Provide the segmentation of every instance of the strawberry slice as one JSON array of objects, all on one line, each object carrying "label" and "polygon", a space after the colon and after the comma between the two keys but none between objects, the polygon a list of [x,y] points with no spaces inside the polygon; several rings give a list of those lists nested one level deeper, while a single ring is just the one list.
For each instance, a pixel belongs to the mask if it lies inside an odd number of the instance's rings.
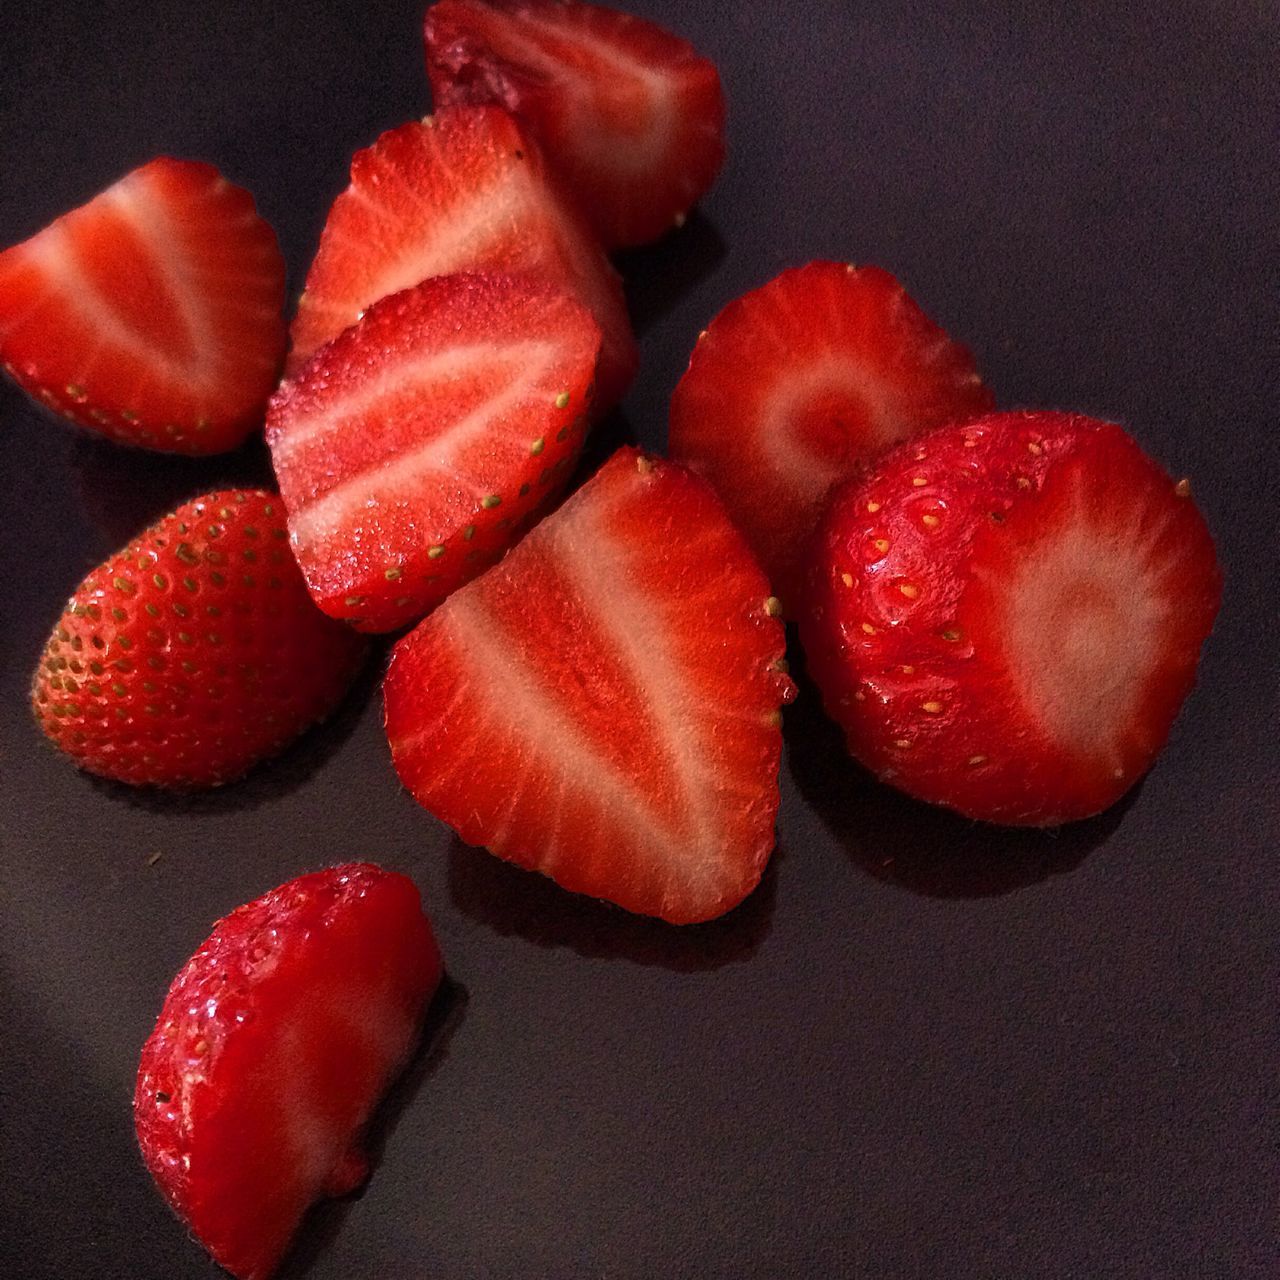
[{"label": "strawberry slice", "polygon": [[435,278],[374,304],[363,320],[322,349],[292,382],[286,382],[271,403],[266,434],[289,515],[293,548],[314,598],[324,611],[366,631],[388,631],[415,619],[496,560],[531,515],[559,492],[582,445],[601,334],[587,309],[566,294],[531,279],[461,275]]},{"label": "strawberry slice", "polygon": [[88,575],[72,595],[45,648],[33,682],[32,703],[36,719],[50,740],[85,770],[123,782],[166,787],[210,786],[225,783],[279,750],[337,705],[357,672],[368,643],[315,609],[287,546],[283,504],[278,496],[253,489],[214,492],[177,508]]},{"label": "strawberry slice", "polygon": [[557,512],[538,525],[498,566],[456,594],[395,647],[385,685],[386,726],[396,770],[415,798],[472,844],[482,845],[504,859],[548,875],[563,887],[679,924],[708,919],[731,909],[756,886],[773,845],[781,742],[779,705],[795,694],[785,670],[783,630],[760,570],[708,486],[685,470],[623,448]]},{"label": "strawberry slice", "polygon": [[319,1198],[352,1192],[367,1176],[368,1162],[359,1145],[363,1129],[383,1093],[405,1064],[418,1038],[422,1017],[443,973],[440,954],[412,880],[367,864],[348,864],[294,879],[224,917],[176,977],[141,1057],[134,1098],[135,1127],[143,1158],[163,1195],[216,1261],[241,1280],[263,1280],[276,1269],[306,1209]]},{"label": "strawberry slice", "polygon": [[898,447],[867,476],[838,490],[819,530],[801,637],[828,711],[845,729],[850,751],[881,778],[910,793],[975,818],[1017,825],[1051,825],[1092,815],[1112,804],[1152,765],[1193,682],[1199,654],[1218,610],[1222,582],[1212,540],[1183,480],[1176,486],[1120,427],[1072,414],[1026,412],[999,414],[945,428]]},{"label": "strawberry slice", "polygon": [[551,163],[577,197],[607,247],[645,244],[679,223],[716,180],[724,159],[725,102],[718,71],[685,41],[643,19],[605,7],[568,0],[442,0],[428,9],[425,22],[427,65],[436,107],[483,102],[498,102],[525,120],[543,145]]},{"label": "strawberry slice", "polygon": [[792,607],[801,587],[803,552],[830,488],[895,443],[926,428],[990,409],[993,398],[980,381],[970,354],[927,318],[894,277],[878,268],[817,261],[789,271],[729,304],[703,332],[671,402],[670,455],[711,480],[786,603]]},{"label": "strawberry slice", "polygon": [[64,215],[27,241],[0,253],[0,358],[8,375],[40,402],[82,426],[119,442],[183,454],[208,454],[235,448],[259,422],[276,380],[284,350],[284,264],[272,229],[255,212],[253,198],[207,164],[160,157],[133,171],[85,205]]},{"label": "strawberry slice", "polygon": [[620,400],[636,370],[637,355],[619,279],[577,211],[563,199],[548,178],[540,151],[512,117],[496,106],[448,110],[384,133],[373,146],[357,153],[352,162],[350,187],[333,202],[293,325],[289,373],[294,376],[316,350],[358,320],[373,302],[434,276],[463,272],[531,274],[571,292],[591,309],[604,336],[595,402],[599,414]]}]

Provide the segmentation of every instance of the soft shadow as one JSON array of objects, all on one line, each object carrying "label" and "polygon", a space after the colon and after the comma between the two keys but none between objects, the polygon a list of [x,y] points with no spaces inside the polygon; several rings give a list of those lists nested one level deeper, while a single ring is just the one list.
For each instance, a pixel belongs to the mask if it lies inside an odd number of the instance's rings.
[{"label": "soft shadow", "polygon": [[339,1234],[352,1204],[363,1196],[366,1187],[375,1178],[387,1143],[403,1114],[447,1056],[452,1039],[464,1018],[469,998],[467,989],[446,975],[428,1010],[419,1047],[411,1061],[380,1103],[365,1133],[364,1146],[371,1168],[370,1178],[347,1197],[319,1201],[308,1213],[301,1224],[294,1244],[276,1275],[281,1278],[306,1276]]},{"label": "soft shadow", "polygon": [[640,442],[638,434],[634,426],[622,410],[615,408],[591,428],[587,435],[583,448],[566,487],[566,493],[572,493],[604,464],[617,450],[625,445],[639,446]]},{"label": "soft shadow", "polygon": [[717,227],[696,209],[683,225],[652,244],[615,255],[615,263],[623,276],[629,309],[636,334],[641,335],[666,315],[693,286],[710,275],[726,256],[726,245]]},{"label": "soft shadow", "polygon": [[776,880],[780,851],[775,851],[758,887],[742,904],[720,918],[701,924],[678,926],[627,912],[619,907],[565,891],[539,873],[522,870],[455,838],[448,853],[448,887],[453,904],[465,915],[503,936],[519,936],[543,948],[566,947],[587,958],[619,959],[684,972],[704,971],[751,959],[770,930],[776,894]]},{"label": "soft shadow", "polygon": [[784,730],[789,768],[799,791],[857,865],[874,878],[926,897],[971,898],[998,896],[1030,887],[1055,876],[1071,872],[1116,829],[1138,788],[1134,789],[1118,804],[1097,817],[1053,829],[1010,828],[972,821],[948,810],[922,803],[878,781],[848,755],[840,729],[825,716],[813,683],[801,677],[797,702],[786,711]]}]

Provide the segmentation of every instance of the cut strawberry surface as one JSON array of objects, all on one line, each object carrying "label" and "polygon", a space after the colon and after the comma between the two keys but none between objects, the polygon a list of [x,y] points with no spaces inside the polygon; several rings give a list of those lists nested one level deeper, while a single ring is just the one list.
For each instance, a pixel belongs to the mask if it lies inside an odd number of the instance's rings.
[{"label": "cut strawberry surface", "polygon": [[397,772],[417,800],[467,840],[521,866],[541,871],[564,887],[677,923],[709,919],[734,907],[757,883],[773,846],[781,740],[779,705],[794,696],[783,659],[785,638],[762,574],[708,486],[682,468],[623,448],[557,512],[543,521],[495,568],[454,595],[395,648],[385,685],[387,731]]},{"label": "cut strawberry surface", "polygon": [[717,70],[685,41],[643,19],[602,6],[563,0],[442,0],[427,10],[425,29],[428,70],[436,106],[498,102],[527,122],[545,148],[548,161],[566,181],[607,247],[647,243],[679,223],[715,181],[724,160],[725,101]]},{"label": "cut strawberry surface", "polygon": [[272,401],[266,433],[288,514],[293,547],[313,597],[324,611],[364,630],[383,632],[417,618],[500,556],[532,513],[558,493],[583,443],[601,334],[587,309],[563,292],[528,279],[462,275],[434,278],[374,305],[362,321],[324,348]]},{"label": "cut strawberry surface", "polygon": [[153,1033],[143,1048],[134,1099],[135,1126],[145,1163],[171,1205],[217,1261],[241,1280],[263,1280],[275,1270],[307,1208],[320,1197],[347,1194],[363,1181],[369,1165],[359,1145],[363,1127],[414,1047],[425,1009],[443,974],[440,954],[413,881],[367,864],[351,864],[296,878],[226,916],[174,980]]},{"label": "cut strawberry surface", "polygon": [[1095,814],[1117,800],[1153,763],[1194,680],[1199,654],[1217,612],[1222,584],[1212,542],[1185,482],[1176,485],[1120,427],[1075,415],[1030,412],[993,415],[936,431],[898,447],[866,476],[838,490],[820,528],[801,633],[810,667],[830,714],[844,727],[851,752],[887,782],[973,817],[1011,824],[1050,825]]},{"label": "cut strawberry surface", "polygon": [[671,402],[670,454],[711,481],[791,611],[800,590],[805,546],[831,487],[897,442],[927,428],[985,411],[993,403],[967,350],[950,340],[915,304],[894,277],[878,268],[818,261],[787,272],[726,306],[702,334]]},{"label": "cut strawberry surface", "polygon": [[387,132],[352,159],[351,184],[331,208],[293,325],[289,373],[293,377],[320,346],[356,322],[375,301],[433,277],[462,272],[529,274],[573,293],[592,311],[604,336],[595,404],[601,414],[622,397],[636,369],[637,354],[618,277],[579,214],[550,182],[538,147],[509,114],[496,106],[447,110]]},{"label": "cut strawberry surface", "polygon": [[30,239],[0,254],[0,359],[9,375],[42,403],[80,425],[119,442],[186,454],[208,454],[235,448],[259,422],[284,356],[284,264],[272,228],[256,214],[252,197],[208,164],[159,158],[135,170],[83,206],[64,215]]}]

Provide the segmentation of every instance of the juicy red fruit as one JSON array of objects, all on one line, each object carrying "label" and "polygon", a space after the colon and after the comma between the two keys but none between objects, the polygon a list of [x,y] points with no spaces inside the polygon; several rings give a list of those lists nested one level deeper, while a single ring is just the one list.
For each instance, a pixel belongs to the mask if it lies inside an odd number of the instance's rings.
[{"label": "juicy red fruit", "polygon": [[648,21],[610,8],[568,0],[442,0],[427,10],[425,32],[428,71],[436,106],[496,101],[526,121],[545,149],[549,161],[579,201],[606,246],[619,247],[649,242],[679,223],[716,180],[724,159],[725,101],[717,69],[686,42]]},{"label": "juicy red fruit", "polygon": [[0,357],[8,374],[41,403],[86,428],[122,443],[186,454],[207,454],[235,448],[258,423],[276,379],[284,350],[284,264],[272,228],[255,213],[253,198],[206,163],[159,158],[130,173],[85,205],[66,214],[28,240],[0,254]]},{"label": "juicy red fruit", "polygon": [[362,1182],[369,1166],[359,1140],[374,1107],[412,1052],[426,1007],[442,976],[440,953],[412,881],[369,864],[348,864],[294,879],[224,917],[177,976],[141,1057],[134,1097],[135,1127],[144,1162],[171,1206],[219,1263],[242,1280],[263,1280],[275,1270],[307,1208],[320,1197],[347,1194]]},{"label": "juicy red fruit", "polygon": [[1071,414],[1028,412],[999,414],[936,431],[893,450],[870,474],[836,492],[818,533],[801,631],[808,662],[830,714],[844,727],[851,752],[886,782],[972,817],[1017,825],[1051,825],[1092,815],[1111,805],[1152,765],[1194,680],[1199,654],[1217,612],[1222,584],[1211,537],[1183,482],[1176,485],[1119,426]]}]

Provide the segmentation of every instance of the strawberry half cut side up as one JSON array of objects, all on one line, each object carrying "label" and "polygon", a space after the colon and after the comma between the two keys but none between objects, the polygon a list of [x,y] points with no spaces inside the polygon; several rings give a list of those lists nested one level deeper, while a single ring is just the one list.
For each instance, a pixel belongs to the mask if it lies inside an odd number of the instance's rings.
[{"label": "strawberry half cut side up", "polygon": [[785,640],[765,579],[708,485],[684,469],[625,448],[486,574],[458,592],[395,647],[385,684],[386,727],[397,772],[416,799],[469,842],[550,877],[563,887],[678,924],[706,920],[728,911],[756,887],[773,846],[781,747],[780,706],[795,694],[783,660]]},{"label": "strawberry half cut side up", "polygon": [[39,402],[83,427],[122,443],[193,456],[234,449],[258,424],[278,375],[286,341],[283,315],[285,268],[272,228],[256,214],[252,197],[206,163],[159,158],[133,171],[85,205],[62,216],[28,240],[0,253],[0,358],[7,373]]},{"label": "strawberry half cut side up", "polygon": [[648,21],[607,7],[564,0],[443,0],[427,9],[425,24],[427,66],[436,107],[495,101],[519,116],[542,143],[549,161],[578,200],[607,248],[646,244],[679,223],[712,185],[724,161],[725,102],[718,71],[687,42]]},{"label": "strawberry half cut side up", "polygon": [[219,1264],[242,1280],[264,1280],[276,1269],[307,1208],[319,1198],[348,1194],[366,1178],[369,1166],[360,1144],[363,1130],[382,1095],[406,1063],[418,1039],[424,1012],[442,977],[441,956],[412,880],[367,864],[348,864],[294,879],[224,917],[174,980],[141,1058],[134,1098],[135,1129],[144,1161],[167,1201]]},{"label": "strawberry half cut side up", "polygon": [[530,275],[572,293],[592,311],[604,337],[594,406],[599,416],[620,400],[635,373],[638,357],[619,278],[580,215],[552,183],[537,145],[507,112],[495,106],[449,109],[389,131],[352,159],[350,187],[332,205],[294,322],[288,372],[293,377],[317,349],[356,322],[375,301],[436,276],[466,272]]},{"label": "strawberry half cut side up", "polygon": [[600,345],[599,331],[587,309],[568,295],[528,279],[464,275],[435,278],[375,304],[363,319],[319,352],[294,380],[285,383],[272,402],[266,433],[289,516],[293,547],[313,596],[323,610],[363,630],[386,631],[414,620],[498,558],[533,513],[561,490],[586,433],[591,381]]},{"label": "strawberry half cut side up", "polygon": [[215,492],[182,505],[88,575],[72,594],[43,651],[33,682],[32,705],[38,723],[52,743],[87,771],[127,783],[165,787],[204,787],[228,782],[281,749],[337,705],[359,670],[368,642],[324,615],[312,603],[287,544],[283,503],[277,495],[253,489]]},{"label": "strawberry half cut side up", "polygon": [[838,490],[820,528],[801,633],[811,672],[853,755],[886,782],[974,818],[1016,825],[1054,825],[1098,813],[1116,801],[1153,764],[1194,681],[1199,655],[1218,610],[1222,582],[1211,537],[1184,481],[1175,484],[1119,426],[1076,415],[1023,411],[999,414],[939,430],[895,449],[867,476]]},{"label": "strawberry half cut side up", "polygon": [[801,589],[805,548],[829,490],[897,442],[920,431],[988,410],[993,402],[968,353],[925,315],[893,276],[878,268],[818,261],[787,272],[727,305],[701,336],[671,402],[670,455],[709,479],[747,538],[791,614]]}]

